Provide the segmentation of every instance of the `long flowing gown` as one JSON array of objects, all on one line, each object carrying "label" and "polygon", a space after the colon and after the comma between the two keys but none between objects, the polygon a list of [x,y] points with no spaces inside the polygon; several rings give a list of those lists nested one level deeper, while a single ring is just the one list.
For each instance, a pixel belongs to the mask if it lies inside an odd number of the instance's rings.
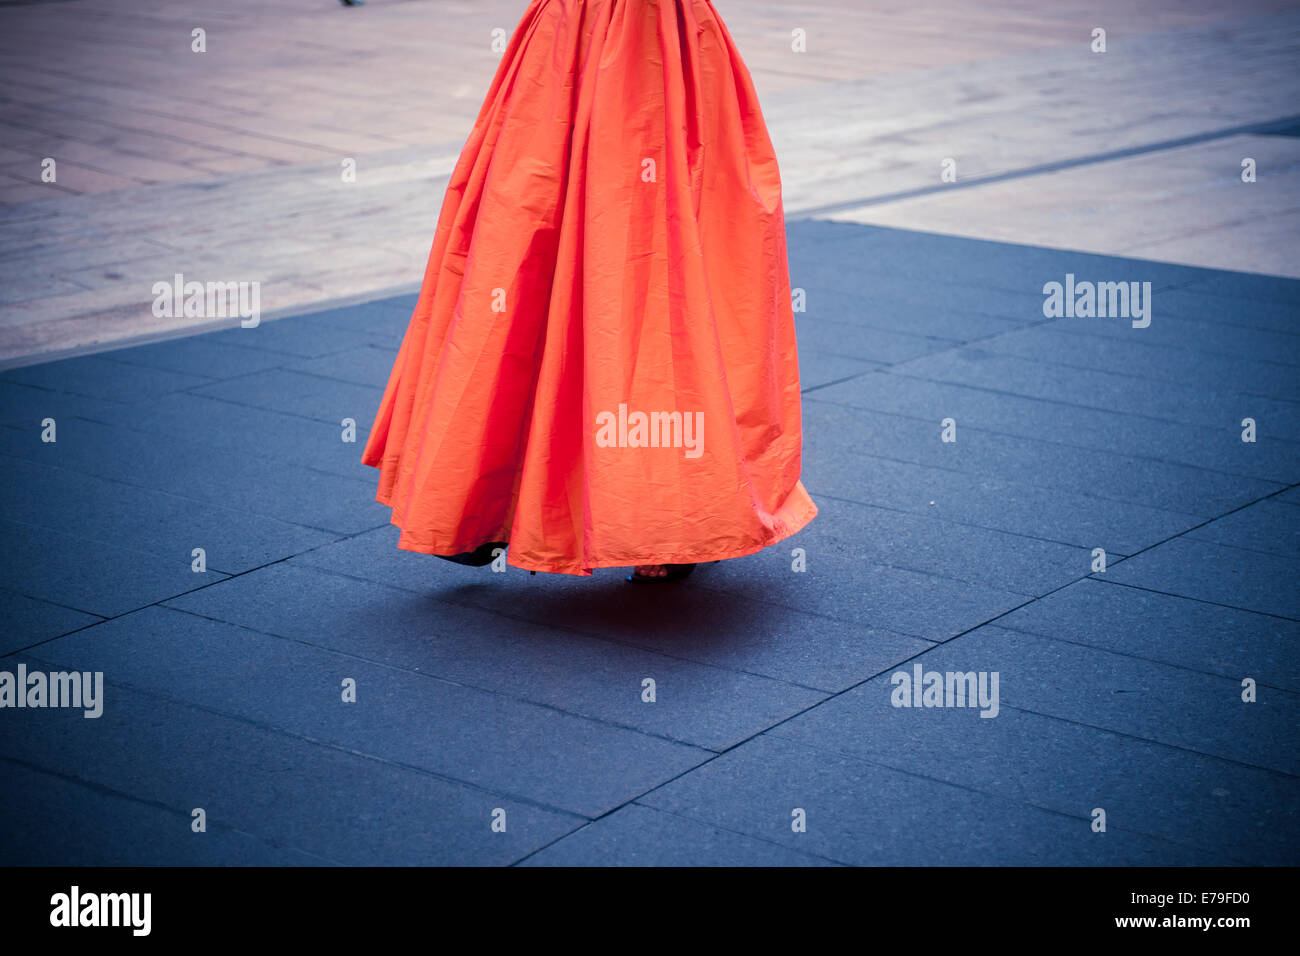
[{"label": "long flowing gown", "polygon": [[511,39],[446,191],[418,302],[400,348],[361,460],[380,469],[377,500],[391,507],[401,549],[439,555],[461,554],[491,542],[509,542],[508,563],[534,571],[589,575],[594,567],[697,562],[752,554],[801,530],[818,511],[801,483],[800,391],[779,170],[751,78],[710,0],[532,0]]}]

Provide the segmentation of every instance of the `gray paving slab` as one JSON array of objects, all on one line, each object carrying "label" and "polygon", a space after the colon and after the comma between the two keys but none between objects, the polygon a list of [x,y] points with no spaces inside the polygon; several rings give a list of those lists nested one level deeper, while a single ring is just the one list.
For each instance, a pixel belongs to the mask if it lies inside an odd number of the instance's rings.
[{"label": "gray paving slab", "polygon": [[1098,575],[1071,585],[1016,610],[998,620],[998,627],[1041,635],[1238,680],[1249,675],[1261,684],[1300,693],[1300,623],[1279,618],[1113,583],[1109,577]]},{"label": "gray paving slab", "polygon": [[[1104,834],[1090,832],[1090,805],[1069,814],[1049,811],[820,748],[765,734],[643,797],[639,802],[713,826],[740,832],[793,849],[852,865],[1123,865],[1204,862],[1211,855],[1114,826]],[[806,832],[794,832],[792,825],[796,808],[806,813]]]},{"label": "gray paving slab", "polygon": [[270,369],[191,390],[193,394],[219,399],[240,405],[271,410],[338,425],[348,417],[359,423],[372,421],[383,393],[382,387],[368,386],[281,369]]},{"label": "gray paving slab", "polygon": [[869,297],[840,291],[833,286],[816,285],[805,288],[796,284],[796,288],[803,288],[805,311],[794,315],[797,328],[829,321],[845,326],[855,325],[861,328],[861,341],[869,343],[871,335],[881,334],[917,336],[965,343],[1020,327],[1028,299],[1015,293],[997,293],[972,301],[960,286],[942,285],[930,290],[919,290],[911,283],[874,284]]},{"label": "gray paving slab", "polygon": [[229,574],[240,573],[338,539],[337,535],[168,493],[157,492],[43,464],[12,458],[4,460],[9,493],[0,502],[0,518],[152,554],[165,560],[190,560],[194,548],[203,548],[207,567]]},{"label": "gray paving slab", "polygon": [[894,368],[890,372],[928,380],[945,381],[1035,398],[1057,400],[1066,391],[1074,404],[1219,429],[1240,435],[1242,418],[1250,417],[1267,424],[1266,434],[1293,442],[1300,441],[1300,411],[1293,403],[1248,395],[1216,384],[1177,385],[1131,376],[1003,356],[983,348],[968,347],[912,360]]},{"label": "gray paving slab", "polygon": [[266,320],[251,328],[236,327],[210,333],[206,337],[216,345],[243,347],[304,358],[312,358],[367,345],[373,337],[366,332],[340,327],[336,324],[313,322],[309,315],[284,319]]},{"label": "gray paving slab", "polygon": [[[700,763],[708,751],[405,669],[200,617],[165,607],[154,607],[42,645],[39,657],[53,666],[105,671],[106,678],[271,728],[415,768],[560,810],[594,818]],[[356,680],[357,703],[342,703],[342,681]]]},{"label": "gray paving slab", "polygon": [[[551,580],[508,567],[505,573],[460,567],[397,549],[395,528],[382,528],[315,549],[285,563],[320,567],[363,580],[393,585],[447,602],[482,608],[524,622],[533,622],[653,650],[676,658],[772,678],[835,693],[932,645],[930,641],[828,616],[828,608],[808,613],[768,604],[756,592],[720,593],[693,586],[694,576],[674,591],[671,602],[655,591],[625,583],[622,571],[599,570],[589,578]],[[700,581],[715,567],[699,570]]]},{"label": "gray paving slab", "polygon": [[817,349],[800,350],[800,388],[805,391],[838,382],[883,368],[883,363],[866,361]]},{"label": "gray paving slab", "polygon": [[203,834],[190,834],[190,816],[140,802],[125,795],[40,771],[0,757],[6,784],[0,791],[0,812],[8,822],[5,841],[0,841],[0,865],[79,866],[120,866],[125,859],[148,866],[271,866],[276,865],[319,866],[327,861],[292,849],[276,847],[246,833],[215,827]]},{"label": "gray paving slab", "polygon": [[[1211,319],[1187,318],[1176,312],[1170,314],[1156,313],[1147,329],[1135,329],[1123,321],[1060,318],[1052,321],[1050,327],[1069,334],[1119,339],[1125,342],[1136,341],[1149,346],[1159,345],[1223,356],[1235,356],[1293,366],[1300,364],[1300,346],[1295,335],[1271,330],[1225,324]],[[1154,301],[1158,304],[1161,300],[1157,296]]]},{"label": "gray paving slab", "polygon": [[927,670],[1000,673],[1000,705],[1051,716],[1293,776],[1300,767],[1300,695],[1272,688],[1253,703],[1242,702],[1242,678],[1216,675],[989,625],[965,635],[950,649],[934,648],[917,659]]},{"label": "gray paving slab", "polygon": [[298,360],[281,352],[222,344],[209,335],[201,335],[120,349],[106,354],[102,358],[117,362],[165,370],[211,379],[226,379],[277,366]]},{"label": "gray paving slab", "polygon": [[[1102,546],[1110,554],[1131,554],[1202,523],[1203,518],[1089,495],[1004,480],[999,478],[862,454],[852,444],[827,447],[806,464],[805,481],[819,490],[819,497],[832,496],[875,506],[911,512],[940,522],[994,529],[1089,549]],[[805,416],[818,416],[822,411],[805,404]]]},{"label": "gray paving slab", "polygon": [[821,268],[822,259],[813,274],[820,281],[806,289],[811,315],[830,307],[835,318],[899,331],[970,341],[1042,321],[1042,295],[1037,289],[984,287],[974,296],[969,280],[957,280],[944,269],[930,281],[918,282],[914,276],[868,270],[865,295],[856,269],[850,268],[831,273]]},{"label": "gray paving slab", "polygon": [[1091,553],[1089,549],[987,528],[940,520],[934,512],[917,514],[840,500],[833,507],[839,534],[856,539],[855,559],[868,564],[921,572],[1027,595],[1040,594],[1087,574]]},{"label": "gray paving slab", "polygon": [[1107,570],[1108,579],[1121,583],[1296,620],[1300,618],[1300,593],[1294,585],[1300,574],[1300,559],[1182,537],[1178,538],[1116,564]]},{"label": "gray paving slab", "polygon": [[100,621],[101,617],[21,594],[6,588],[0,588],[0,656]]},{"label": "gray paving slab", "polygon": [[392,346],[363,346],[349,349],[316,358],[298,360],[284,366],[290,371],[384,389],[391,371],[400,345],[400,341]]},{"label": "gray paving slab", "polygon": [[[1141,340],[1127,341],[1112,337],[1069,334],[1053,324],[1016,330],[984,339],[979,342],[979,349],[1037,362],[1173,383],[1181,387],[1188,382],[1213,382],[1217,388],[1292,402],[1300,401],[1300,376],[1294,366],[1234,356],[1225,356],[1161,345],[1146,345]],[[1292,460],[1300,458],[1300,446],[1292,451]]]},{"label": "gray paving slab", "polygon": [[0,431],[0,454],[54,466],[140,487],[165,492],[313,528],[340,533],[354,533],[388,523],[389,511],[374,501],[373,484],[269,460],[234,456],[203,441],[201,431],[188,437],[156,436],[97,422],[69,418],[60,425],[57,444],[44,444],[37,432]]},{"label": "gray paving slab", "polygon": [[399,344],[408,326],[418,300],[418,292],[384,297],[370,302],[337,307],[315,312],[313,317],[319,322],[351,330],[365,335],[376,345],[386,342]]},{"label": "gray paving slab", "polygon": [[39,436],[45,418],[54,418],[56,423],[65,419],[99,412],[109,408],[120,407],[126,403],[18,384],[12,381],[0,380],[0,422],[7,426],[13,426]]},{"label": "gray paving slab", "polygon": [[1099,508],[1109,499],[1202,517],[1216,516],[1281,490],[1280,483],[1105,451],[987,431],[977,425],[964,428],[961,408],[949,409],[943,417],[952,417],[957,425],[955,443],[941,441],[941,418],[927,420],[809,401],[803,416],[804,454],[813,458],[842,445],[846,428],[853,428],[855,452],[951,470],[967,475],[986,475],[1048,489],[1060,489],[1100,499]]},{"label": "gray paving slab", "polygon": [[[141,865],[153,861],[155,841],[172,853],[220,833],[235,833],[311,857],[311,861],[358,865],[507,865],[565,835],[586,820],[379,759],[371,758],[128,687],[108,679],[102,717],[88,720],[63,710],[29,710],[0,725],[0,757],[44,770],[29,782],[38,793],[56,791],[52,779],[76,779],[93,788],[125,794],[139,806],[166,808],[174,834],[141,829],[135,842],[119,846],[115,865]],[[82,807],[74,826],[115,828],[122,825]],[[188,821],[194,807],[205,809],[208,834],[189,834]],[[40,863],[50,859],[38,848],[30,848],[13,862]],[[492,831],[493,812],[505,811],[505,832]]]},{"label": "gray paving slab", "polygon": [[[639,649],[535,622],[523,622],[478,609],[442,603],[423,593],[405,591],[300,565],[279,564],[235,579],[228,588],[212,588],[167,606],[443,679],[714,750],[722,750],[826,698],[826,694],[778,680],[683,660],[676,656]],[[643,700],[643,681],[654,681],[655,701]],[[505,611],[511,603],[509,591],[501,591],[498,606]]]},{"label": "gray paving slab", "polygon": [[952,348],[959,343],[951,339],[903,333],[874,326],[870,327],[819,315],[799,316],[796,326],[802,368],[802,358],[812,350],[861,361],[880,364],[900,362]]},{"label": "gray paving slab", "polygon": [[[1189,861],[1184,847],[1195,848],[1191,860],[1215,865],[1294,864],[1300,849],[1297,829],[1300,783],[1294,776],[1254,767],[1009,706],[988,720],[969,708],[904,708],[891,705],[892,675],[883,675],[769,731],[768,735],[840,753],[1066,815],[1090,818],[1095,807],[1106,811],[1107,826],[1169,842],[1149,862],[1167,864]],[[946,660],[926,664],[926,668],[965,666],[960,648],[955,647]]]},{"label": "gray paving slab", "polygon": [[1288,278],[1237,272],[1213,271],[1194,278],[1186,287],[1187,291],[1201,292],[1232,299],[1270,302],[1293,306],[1300,306],[1300,281]]},{"label": "gray paving slab", "polygon": [[1271,553],[1293,558],[1300,558],[1300,513],[1273,499],[1265,499],[1189,531],[1186,537],[1245,549]]},{"label": "gray paving slab", "polygon": [[[769,549],[746,558],[707,567],[707,573],[693,576],[690,586],[815,613],[825,613],[829,609],[841,620],[897,631],[932,641],[942,641],[996,617],[1030,599],[1024,594],[907,567],[907,551],[898,552],[898,565],[871,564],[864,556],[861,530],[854,522],[860,517],[861,505],[829,499],[820,503],[820,517],[789,542],[790,547]],[[796,547],[804,549],[808,571],[792,573],[791,549]]]},{"label": "gray paving slab", "polygon": [[[1240,431],[1162,421],[1119,411],[1083,407],[1064,394],[1051,399],[1039,399],[953,383],[927,381],[903,376],[869,375],[816,391],[805,404],[805,419],[811,411],[809,402],[826,402],[911,417],[931,424],[960,414],[959,421],[990,431],[1156,462],[1187,465],[1194,468],[1287,483],[1294,481],[1298,468],[1294,442],[1242,443]],[[1197,484],[1224,479],[1183,471],[1184,481],[1195,479]],[[1126,466],[1126,472],[1150,466],[1135,462]]]},{"label": "gray paving slab", "polygon": [[22,595],[102,617],[112,617],[224,579],[227,575],[211,568],[203,572],[193,572],[188,551],[179,552],[172,559],[90,538],[8,521],[0,521],[0,560],[6,587]]},{"label": "gray paving slab", "polygon": [[698,821],[633,803],[586,825],[525,860],[523,866],[683,866],[734,867],[738,866],[793,867],[834,865],[832,861],[792,850],[777,844],[704,824]]},{"label": "gray paving slab", "polygon": [[1291,504],[1295,505],[1300,503],[1300,487],[1292,487],[1271,498],[1270,500],[1281,503]]},{"label": "gray paving slab", "polygon": [[86,412],[84,417],[148,434],[192,439],[195,434],[195,421],[203,422],[203,439],[206,446],[244,457],[286,462],[306,468],[364,481],[368,484],[376,484],[378,472],[361,463],[361,455],[368,437],[372,418],[356,419],[354,441],[345,441],[345,429],[339,423],[319,421],[188,393],[176,393],[143,405]]},{"label": "gray paving slab", "polygon": [[1300,315],[1295,304],[1266,299],[1248,298],[1237,295],[1225,296],[1209,292],[1201,280],[1194,280],[1178,288],[1162,291],[1160,298],[1161,310],[1177,317],[1282,332],[1300,332]]},{"label": "gray paving slab", "polygon": [[64,393],[125,403],[146,401],[159,396],[212,381],[212,376],[190,374],[149,366],[129,366],[98,356],[85,356],[1,371],[0,378],[7,382]]}]

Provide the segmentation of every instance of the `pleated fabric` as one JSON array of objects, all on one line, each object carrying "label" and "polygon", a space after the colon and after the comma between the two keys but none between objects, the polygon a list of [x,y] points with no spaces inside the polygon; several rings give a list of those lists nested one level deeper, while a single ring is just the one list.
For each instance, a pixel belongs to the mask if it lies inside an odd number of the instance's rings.
[{"label": "pleated fabric", "polygon": [[380,469],[377,500],[391,507],[401,549],[432,554],[455,555],[494,541],[509,542],[508,564],[531,570],[584,575],[599,567],[698,562],[753,553],[800,530],[818,511],[802,485],[799,380],[778,166],[748,71],[709,0],[532,0],[505,53],[446,192],[419,300],[397,356],[362,461]]}]

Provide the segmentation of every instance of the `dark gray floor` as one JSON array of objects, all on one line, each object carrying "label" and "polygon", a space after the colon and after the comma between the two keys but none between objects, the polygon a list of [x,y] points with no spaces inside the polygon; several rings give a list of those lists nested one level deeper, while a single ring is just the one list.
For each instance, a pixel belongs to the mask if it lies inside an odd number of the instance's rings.
[{"label": "dark gray floor", "polygon": [[[0,710],[0,863],[949,864],[1300,863],[1300,588],[1300,282],[841,224],[790,224],[791,278],[808,296],[798,320],[805,393],[805,481],[822,514],[788,545],[704,569],[679,586],[629,587],[614,570],[586,579],[469,569],[401,551],[360,452],[413,302],[407,297],[0,374],[0,449],[4,467],[1,669],[104,671],[104,716],[65,710]],[[1070,273],[1089,281],[1151,281],[1156,292],[1149,329],[1118,319],[1043,319],[1041,287]],[[891,706],[891,674],[924,670],[998,673],[1000,712]],[[341,418],[359,423],[357,444],[340,442]],[[942,419],[956,419],[957,443],[939,441]],[[343,679],[356,679],[358,702],[340,702]],[[191,549],[206,549],[208,571],[191,571]],[[44,418],[57,420],[57,443],[40,441]],[[191,832],[192,809],[206,810],[207,833]],[[1090,574],[1094,548],[1106,549],[1108,569]],[[1258,442],[1240,441],[1245,417],[1257,421]],[[657,702],[641,701],[642,679],[656,681]],[[805,549],[807,572],[791,571],[793,548]],[[1257,702],[1242,702],[1244,678],[1257,682]],[[806,833],[791,829],[794,810],[806,811]],[[1106,811],[1106,832],[1093,832],[1094,809]]]}]

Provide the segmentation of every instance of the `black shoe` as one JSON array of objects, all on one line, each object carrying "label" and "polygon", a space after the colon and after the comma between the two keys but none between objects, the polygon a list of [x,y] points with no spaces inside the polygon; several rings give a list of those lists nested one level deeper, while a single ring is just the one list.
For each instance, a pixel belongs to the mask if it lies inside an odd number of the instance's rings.
[{"label": "black shoe", "polygon": [[462,565],[474,567],[481,567],[491,564],[496,557],[493,552],[497,549],[506,549],[508,542],[489,542],[472,551],[450,556],[442,555],[433,556]]}]

